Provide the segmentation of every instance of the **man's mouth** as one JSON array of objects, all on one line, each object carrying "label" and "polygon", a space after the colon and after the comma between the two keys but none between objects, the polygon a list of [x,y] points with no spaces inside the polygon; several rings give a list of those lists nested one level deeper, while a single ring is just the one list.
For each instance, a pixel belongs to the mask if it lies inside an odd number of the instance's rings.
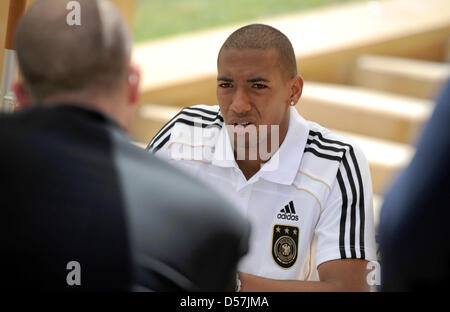
[{"label": "man's mouth", "polygon": [[233,127],[233,132],[237,134],[243,134],[249,132],[249,129],[253,127],[255,125],[251,122],[247,121],[243,122],[235,122],[231,124]]},{"label": "man's mouth", "polygon": [[233,124],[234,127],[238,126],[242,126],[245,127],[253,123],[249,122],[243,122],[237,123],[238,122],[234,123]]}]

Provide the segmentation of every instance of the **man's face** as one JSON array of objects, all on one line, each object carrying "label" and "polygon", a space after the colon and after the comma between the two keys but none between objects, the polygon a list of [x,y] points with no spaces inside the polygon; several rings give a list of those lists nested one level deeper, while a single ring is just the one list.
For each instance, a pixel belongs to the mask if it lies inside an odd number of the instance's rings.
[{"label": "man's face", "polygon": [[[249,140],[250,134],[256,129],[259,145],[263,142],[271,146],[271,140],[278,140],[280,145],[287,132],[289,121],[289,105],[291,93],[290,83],[280,64],[277,51],[273,49],[267,50],[260,50],[248,49],[244,50],[230,49],[223,49],[219,57],[218,64],[217,99],[231,138],[234,138],[235,146],[239,146],[239,141],[245,141],[245,148],[257,147],[254,140]],[[279,138],[272,138],[270,134],[272,125],[279,125]],[[267,131],[261,131],[260,125],[267,125]]]}]

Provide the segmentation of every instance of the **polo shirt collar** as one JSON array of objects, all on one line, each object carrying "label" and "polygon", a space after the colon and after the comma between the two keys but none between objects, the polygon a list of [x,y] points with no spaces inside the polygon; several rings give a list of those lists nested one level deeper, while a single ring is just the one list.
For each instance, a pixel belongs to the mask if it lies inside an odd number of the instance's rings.
[{"label": "polo shirt collar", "polygon": [[269,181],[280,184],[291,185],[294,181],[299,169],[305,146],[306,146],[309,130],[307,123],[294,107],[290,107],[290,119],[287,133],[283,142],[278,150],[267,163],[265,163],[257,174],[262,178]]},{"label": "polo shirt collar", "polygon": [[[269,161],[265,163],[262,167],[249,181],[255,180],[261,178],[279,184],[291,185],[296,177],[308,136],[309,131],[307,123],[294,107],[290,107],[290,117],[288,129],[285,139],[278,150]],[[219,133],[212,159],[212,164],[217,166],[224,167],[239,168],[235,160],[233,151],[227,129],[224,125]]]}]

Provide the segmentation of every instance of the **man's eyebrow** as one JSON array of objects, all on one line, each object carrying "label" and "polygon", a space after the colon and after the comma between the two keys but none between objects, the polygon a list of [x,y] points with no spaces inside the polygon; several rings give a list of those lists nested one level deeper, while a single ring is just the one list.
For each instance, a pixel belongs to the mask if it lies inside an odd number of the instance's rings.
[{"label": "man's eyebrow", "polygon": [[267,79],[262,77],[257,77],[249,79],[248,78],[247,82],[271,82]]},{"label": "man's eyebrow", "polygon": [[228,77],[226,77],[220,76],[222,77],[218,77],[217,80],[218,81],[234,82],[233,81],[233,79]]}]

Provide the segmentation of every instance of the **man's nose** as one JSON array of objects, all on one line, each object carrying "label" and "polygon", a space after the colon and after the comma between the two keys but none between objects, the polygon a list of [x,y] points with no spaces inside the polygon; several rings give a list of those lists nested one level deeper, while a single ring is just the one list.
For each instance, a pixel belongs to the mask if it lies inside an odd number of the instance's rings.
[{"label": "man's nose", "polygon": [[251,110],[250,98],[249,97],[246,91],[241,88],[241,89],[236,90],[236,91],[232,99],[231,108],[234,112],[238,114],[245,113]]}]

